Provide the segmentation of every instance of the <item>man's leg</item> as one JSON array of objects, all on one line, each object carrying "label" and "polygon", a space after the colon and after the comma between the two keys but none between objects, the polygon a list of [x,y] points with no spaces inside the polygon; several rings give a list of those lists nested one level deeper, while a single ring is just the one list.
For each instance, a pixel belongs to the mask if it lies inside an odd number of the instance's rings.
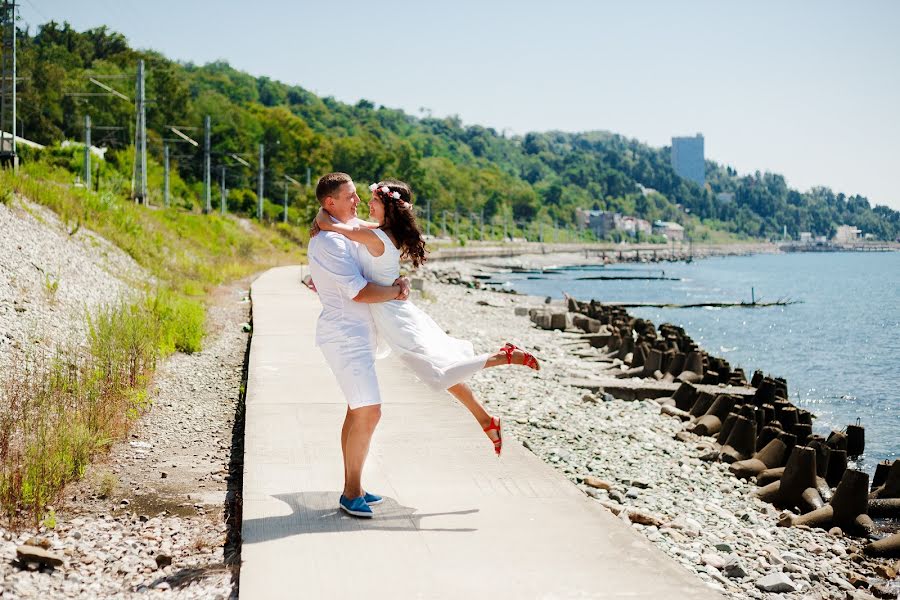
[{"label": "man's leg", "polygon": [[348,480],[347,461],[347,441],[350,425],[350,417],[351,411],[348,406],[346,413],[341,432],[341,445],[344,468],[344,477],[345,487]]},{"label": "man's leg", "polygon": [[361,479],[362,472],[369,449],[371,439],[381,415],[381,405],[372,405],[349,410],[345,419],[346,441],[344,453],[345,481],[343,495],[349,499],[358,498],[364,494]]}]

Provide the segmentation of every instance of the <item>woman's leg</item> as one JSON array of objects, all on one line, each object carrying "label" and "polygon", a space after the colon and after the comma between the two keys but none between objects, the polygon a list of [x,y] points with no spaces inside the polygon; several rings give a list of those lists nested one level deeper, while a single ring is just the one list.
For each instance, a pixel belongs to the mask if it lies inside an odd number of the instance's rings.
[{"label": "woman's leg", "polygon": [[[459,400],[470,412],[475,418],[483,429],[491,424],[492,417],[478,400],[470,388],[464,383],[460,383],[450,387],[447,391]],[[495,435],[492,439],[496,439]]]},{"label": "woman's leg", "polygon": [[447,390],[465,406],[480,424],[482,428],[489,426],[491,422],[491,416],[475,396],[471,389],[464,383],[460,383],[451,387]]},{"label": "woman's leg", "polygon": [[460,383],[450,387],[447,391],[457,398],[470,412],[473,415],[488,437],[494,444],[494,450],[498,457],[502,454],[502,435],[500,429],[500,420],[491,416],[475,396],[471,389],[465,383]]}]

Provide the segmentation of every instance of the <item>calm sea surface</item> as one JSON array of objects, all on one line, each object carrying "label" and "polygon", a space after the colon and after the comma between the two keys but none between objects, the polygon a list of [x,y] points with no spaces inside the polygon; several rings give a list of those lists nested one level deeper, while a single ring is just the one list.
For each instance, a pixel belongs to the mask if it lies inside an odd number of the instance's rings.
[{"label": "calm sea surface", "polygon": [[[843,428],[859,419],[866,430],[866,452],[857,466],[871,473],[879,460],[900,458],[900,253],[819,253],[710,258],[688,264],[618,265],[568,270],[550,274],[504,274],[496,276],[521,293],[559,298],[565,292],[581,300],[688,303],[750,300],[753,287],[758,302],[789,298],[803,302],[795,305],[766,308],[677,309],[629,308],[632,315],[650,319],[657,325],[667,321],[682,326],[705,350],[728,360],[733,367],[743,367],[749,379],[755,369],[786,378],[791,400],[815,413],[814,431],[820,433]],[[681,280],[629,281],[576,280],[590,275],[659,275]]]}]

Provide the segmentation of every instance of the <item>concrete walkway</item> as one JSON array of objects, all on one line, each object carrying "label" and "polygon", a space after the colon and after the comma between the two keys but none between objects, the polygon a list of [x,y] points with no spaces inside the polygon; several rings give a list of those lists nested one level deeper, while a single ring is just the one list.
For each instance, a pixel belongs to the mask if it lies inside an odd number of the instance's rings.
[{"label": "concrete walkway", "polygon": [[712,599],[721,597],[572,485],[569,481],[508,436],[501,461],[469,413],[448,394],[431,392],[391,358],[379,363],[379,377],[385,403],[382,421],[375,435],[363,480],[369,490],[386,496],[374,519],[366,521],[346,516],[335,508],[343,482],[339,435],[346,404],[314,341],[315,321],[320,309],[318,298],[299,283],[299,266],[269,270],[252,284],[253,326],[247,394],[240,596],[247,599],[308,598],[404,599],[409,598],[518,598],[645,598]]}]

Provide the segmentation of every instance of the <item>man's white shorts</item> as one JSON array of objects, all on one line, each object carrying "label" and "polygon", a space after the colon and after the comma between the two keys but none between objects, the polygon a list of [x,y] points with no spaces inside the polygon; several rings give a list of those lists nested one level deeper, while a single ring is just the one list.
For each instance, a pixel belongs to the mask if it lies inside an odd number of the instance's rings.
[{"label": "man's white shorts", "polygon": [[320,344],[319,347],[326,361],[333,372],[351,410],[362,407],[381,404],[381,398],[374,364],[375,360],[375,351],[372,338],[363,338],[354,336],[338,342]]}]

